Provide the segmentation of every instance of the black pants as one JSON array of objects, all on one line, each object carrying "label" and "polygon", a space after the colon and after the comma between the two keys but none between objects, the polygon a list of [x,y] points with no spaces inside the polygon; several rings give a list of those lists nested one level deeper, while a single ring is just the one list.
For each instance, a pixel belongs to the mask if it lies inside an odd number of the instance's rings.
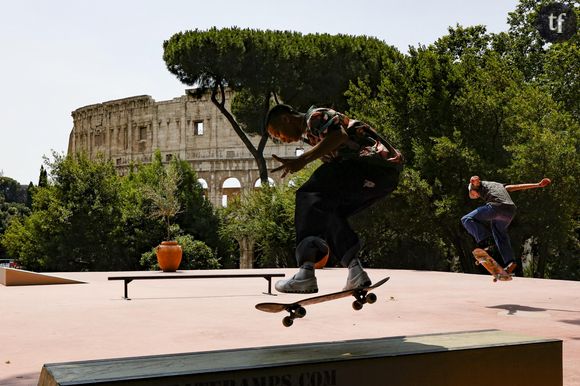
[{"label": "black pants", "polygon": [[316,170],[305,184],[299,188],[296,194],[295,224],[297,245],[306,237],[311,236],[322,237],[329,245],[331,254],[345,266],[356,256],[360,248],[359,238],[349,225],[348,218],[389,194],[397,187],[401,167],[395,167],[385,161],[363,157],[351,160],[347,160],[325,163]]}]

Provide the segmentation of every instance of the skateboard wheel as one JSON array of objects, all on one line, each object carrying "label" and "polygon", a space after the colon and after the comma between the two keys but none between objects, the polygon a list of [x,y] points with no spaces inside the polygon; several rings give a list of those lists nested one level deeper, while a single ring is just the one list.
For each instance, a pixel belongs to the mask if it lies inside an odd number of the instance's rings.
[{"label": "skateboard wheel", "polygon": [[282,322],[285,327],[289,327],[293,325],[293,319],[289,316],[285,316],[287,317],[284,317]]},{"label": "skateboard wheel", "polygon": [[303,307],[298,307],[295,312],[295,316],[299,318],[303,318],[306,314],[306,309]]},{"label": "skateboard wheel", "polygon": [[352,304],[353,309],[359,311],[357,310],[361,310],[363,308],[363,304],[358,300],[355,300]]},{"label": "skateboard wheel", "polygon": [[377,297],[376,294],[372,293],[368,293],[366,297],[366,302],[370,304],[372,304],[376,302],[377,301]]},{"label": "skateboard wheel", "polygon": [[495,276],[493,279],[493,282],[497,282],[498,280]]},{"label": "skateboard wheel", "polygon": [[477,266],[481,264],[480,263],[477,259],[475,262],[476,267]]}]

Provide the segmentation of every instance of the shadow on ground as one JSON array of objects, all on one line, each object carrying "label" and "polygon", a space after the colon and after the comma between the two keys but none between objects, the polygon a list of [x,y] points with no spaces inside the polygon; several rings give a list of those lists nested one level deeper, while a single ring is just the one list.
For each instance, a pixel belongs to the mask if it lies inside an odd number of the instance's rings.
[{"label": "shadow on ground", "polygon": [[517,313],[518,311],[523,312],[543,312],[547,311],[570,312],[580,312],[580,310],[553,309],[542,308],[525,306],[521,305],[513,304],[504,304],[502,305],[490,306],[486,308],[501,309],[508,311],[508,315],[512,315]]}]

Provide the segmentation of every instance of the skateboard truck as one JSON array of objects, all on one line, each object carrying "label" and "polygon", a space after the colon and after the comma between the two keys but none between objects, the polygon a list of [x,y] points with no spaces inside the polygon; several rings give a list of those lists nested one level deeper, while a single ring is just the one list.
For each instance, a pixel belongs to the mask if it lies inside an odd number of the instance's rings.
[{"label": "skateboard truck", "polygon": [[[358,311],[362,309],[365,303],[372,304],[376,302],[377,298],[376,294],[372,293],[368,293],[368,291],[364,289],[358,290],[353,290],[352,296],[356,297],[352,304],[353,309]],[[290,314],[284,317],[282,322],[285,327],[289,327],[293,325],[294,319],[299,318],[303,318],[307,312],[305,308],[298,304],[296,304],[291,306],[286,309]]]},{"label": "skateboard truck", "polygon": [[[507,281],[512,280],[512,274],[507,274],[507,275],[500,273],[494,273],[496,274],[492,274],[493,280],[493,282],[502,281]],[[480,261],[476,260],[474,264],[478,265],[486,263],[493,264],[489,259],[483,259]]]},{"label": "skateboard truck", "polygon": [[289,327],[293,325],[293,320],[297,318],[302,318],[306,315],[307,311],[304,307],[298,305],[297,307],[292,307],[288,309],[289,315],[284,317],[282,321],[282,322],[285,327]]},{"label": "skateboard truck", "polygon": [[371,304],[375,303],[377,301],[377,297],[375,293],[370,293],[369,294],[367,290],[362,290],[358,291],[354,290],[356,291],[352,295],[357,299],[353,301],[352,306],[354,310],[361,310],[366,303]]}]

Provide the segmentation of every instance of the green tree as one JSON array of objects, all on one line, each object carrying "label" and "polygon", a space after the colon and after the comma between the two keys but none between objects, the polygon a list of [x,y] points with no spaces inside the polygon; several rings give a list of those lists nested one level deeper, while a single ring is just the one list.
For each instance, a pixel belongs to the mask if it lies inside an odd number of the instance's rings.
[{"label": "green tree", "polygon": [[579,38],[574,40],[552,45],[545,56],[544,63],[544,72],[539,78],[540,84],[547,90],[554,100],[560,102],[565,110],[571,113],[576,121],[580,121],[580,49]]},{"label": "green tree", "polygon": [[293,214],[289,213],[292,209],[291,200],[292,193],[286,188],[264,186],[251,192],[238,195],[221,211],[222,219],[222,226],[220,230],[223,237],[230,237],[237,241],[241,250],[246,247],[256,245],[255,252],[256,259],[252,264],[256,267],[285,267],[293,265],[292,249],[294,244]]},{"label": "green tree", "polygon": [[32,182],[30,182],[26,190],[26,201],[25,205],[29,208],[32,208],[32,197],[36,189]]},{"label": "green tree", "polygon": [[181,206],[177,192],[181,177],[175,165],[171,164],[167,169],[163,169],[154,185],[146,185],[142,186],[143,194],[146,200],[149,204],[149,213],[151,217],[162,221],[165,229],[165,240],[173,240],[174,236],[172,233],[172,219],[180,212]]},{"label": "green tree", "polygon": [[15,180],[9,177],[0,176],[0,197],[3,197],[6,202],[22,203],[26,203],[26,190]]},{"label": "green tree", "polygon": [[433,189],[426,181],[422,179],[419,172],[411,168],[406,168],[403,173],[397,190],[390,196],[353,217],[351,221],[353,227],[360,237],[363,245],[361,253],[365,266],[379,268],[389,268],[435,270],[449,270],[453,262],[448,249],[445,244],[446,240],[436,216],[432,215],[433,207]]},{"label": "green tree", "polygon": [[295,192],[307,179],[319,164],[315,162],[293,176],[289,185],[272,186],[264,185],[260,188],[236,197],[224,208],[219,212],[222,218],[220,232],[221,236],[235,239],[242,249],[246,242],[256,246],[254,266],[259,267],[290,267],[296,265],[294,253],[295,245],[294,211],[295,207]]},{"label": "green tree", "polygon": [[44,187],[48,185],[48,173],[46,169],[45,169],[43,165],[42,164],[40,170],[38,186],[40,187]]},{"label": "green tree", "polygon": [[184,233],[192,236],[195,240],[202,241],[213,249],[225,254],[228,247],[218,235],[219,223],[219,218],[214,208],[208,199],[205,197],[203,188],[199,182],[197,174],[188,162],[174,158],[171,162],[181,177],[177,189],[178,198],[181,205],[181,210],[176,217],[176,221]]},{"label": "green tree", "polygon": [[33,210],[30,216],[23,221],[11,222],[3,239],[3,243],[9,254],[17,258],[23,266],[30,269],[67,271],[74,270],[98,270],[124,267],[119,257],[122,243],[116,231],[119,227],[122,216],[119,203],[120,197],[120,185],[112,163],[103,161],[93,162],[83,155],[66,157],[53,153],[54,160],[50,165],[54,179],[54,184],[38,188],[33,197]]},{"label": "green tree", "polygon": [[580,124],[537,86],[527,85],[505,106],[509,117],[505,123],[512,129],[515,139],[507,148],[513,159],[504,172],[513,181],[537,181],[545,176],[550,177],[553,183],[546,189],[512,194],[518,207],[518,223],[511,233],[516,245],[521,245],[530,240],[534,246],[532,255],[533,263],[532,274],[537,277],[580,278],[580,270],[578,248],[578,218],[580,218],[580,206],[577,197],[577,186],[580,175],[580,164],[577,150],[580,146]]},{"label": "green tree", "polygon": [[478,174],[486,179],[512,183],[537,181],[545,176],[553,178],[555,184],[547,191],[519,193],[514,198],[521,209],[511,230],[516,256],[522,255],[524,243],[534,241],[535,276],[547,276],[574,277],[575,273],[561,271],[567,267],[574,267],[572,249],[577,244],[577,202],[570,188],[578,178],[577,141],[578,122],[559,107],[541,85],[526,81],[526,77],[504,53],[494,48],[494,36],[486,35],[484,29],[456,27],[430,47],[412,48],[404,64],[398,66],[402,76],[392,72],[383,74],[378,95],[374,98],[364,83],[353,85],[349,91],[350,115],[364,119],[395,140],[404,151],[408,162],[398,190],[382,204],[363,213],[356,219],[367,242],[366,254],[370,264],[390,266],[437,269],[452,266],[469,273],[475,270],[471,253],[473,242],[461,226],[459,218],[478,204],[468,200],[465,188],[470,175]]},{"label": "green tree", "polygon": [[5,250],[2,246],[2,237],[12,220],[13,221],[23,221],[30,213],[30,209],[23,204],[12,202],[6,202],[3,196],[0,194],[0,259],[4,259],[8,257]]},{"label": "green tree", "polygon": [[[187,163],[175,160],[166,168],[158,151],[152,163],[138,167],[126,177],[118,177],[112,164],[101,159],[92,162],[84,154],[66,157],[54,153],[54,161],[46,161],[52,171],[50,182],[45,186],[35,188],[30,216],[13,216],[1,241],[7,255],[18,260],[25,268],[39,271],[102,270],[139,269],[141,255],[163,240],[166,224],[149,216],[151,201],[145,193],[147,187],[157,187],[159,192],[163,189],[161,184],[172,174],[183,176],[174,185],[174,204],[185,210],[187,216],[183,218],[176,217],[177,232],[185,232],[207,225],[215,226],[214,235],[209,228],[190,236],[201,243],[205,240],[198,235],[207,236],[213,243],[217,239],[217,219],[210,206],[203,197],[203,192],[197,185],[195,173]],[[218,254],[220,245],[215,244],[208,246],[214,254]]]},{"label": "green tree", "polygon": [[122,224],[118,232],[122,235],[125,255],[134,257],[134,264],[131,269],[136,269],[142,266],[139,261],[141,255],[146,251],[159,244],[164,238],[165,229],[162,223],[150,216],[149,203],[144,197],[143,190],[144,185],[155,185],[158,180],[158,176],[161,171],[157,169],[163,168],[160,158],[157,154],[151,164],[134,167],[127,176],[121,179],[121,196]]},{"label": "green tree", "polygon": [[[580,91],[579,73],[580,69],[580,34],[576,33],[568,40],[563,42],[550,44],[543,40],[538,31],[536,24],[539,12],[542,7],[554,2],[547,0],[520,0],[515,10],[509,13],[508,19],[509,31],[493,36],[494,48],[508,58],[513,66],[518,68],[528,82],[536,82],[546,88],[554,100],[561,102],[566,110],[573,114],[578,121],[580,115],[580,109],[577,95]],[[568,2],[576,12],[576,17],[580,19],[580,9],[577,2]]]},{"label": "green tree", "polygon": [[[58,270],[58,266],[57,262],[51,262],[52,259],[59,260],[52,251],[56,249],[58,244],[56,238],[59,234],[57,227],[60,228],[66,215],[57,205],[53,195],[52,188],[47,187],[38,191],[35,200],[46,209],[36,209],[33,201],[33,208],[30,216],[22,219],[16,218],[10,221],[0,241],[5,250],[8,257],[17,260],[21,266],[25,269],[37,271],[52,270]],[[53,214],[53,217],[43,218],[48,213]],[[54,216],[58,211],[59,217]]]},{"label": "green tree", "polygon": [[509,32],[500,34],[495,38],[498,46],[504,49],[506,55],[514,66],[518,66],[527,80],[530,81],[538,77],[543,71],[546,43],[541,37],[536,27],[536,22],[538,14],[542,6],[549,4],[551,0],[520,0],[515,10],[508,14]]},{"label": "green tree", "polygon": [[[162,161],[161,153],[156,151],[150,164],[136,165],[127,177],[123,179],[123,192],[124,232],[127,242],[127,247],[131,254],[140,256],[163,240],[163,233],[167,231],[167,227],[158,220],[151,217],[151,200],[145,192],[152,191],[159,193],[164,190],[163,184],[172,173],[179,176],[175,185],[173,205],[179,208],[170,231],[179,239],[180,235],[189,235],[197,241],[203,242],[219,256],[229,257],[229,245],[218,236],[219,219],[212,206],[205,197],[202,188],[197,180],[197,175],[188,162],[174,158],[168,165]],[[224,263],[229,260],[224,258]]]}]

